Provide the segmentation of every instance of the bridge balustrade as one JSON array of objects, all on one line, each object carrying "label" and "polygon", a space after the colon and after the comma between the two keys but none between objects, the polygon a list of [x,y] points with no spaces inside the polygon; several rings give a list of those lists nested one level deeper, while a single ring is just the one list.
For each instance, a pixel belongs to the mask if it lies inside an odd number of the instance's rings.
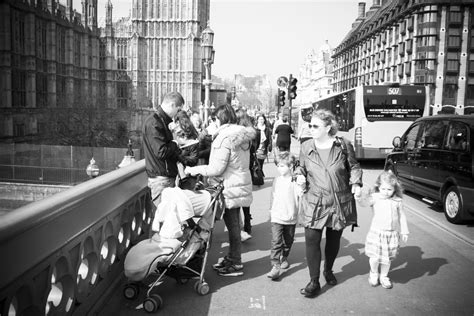
[{"label": "bridge balustrade", "polygon": [[29,204],[0,217],[0,315],[83,315],[93,313],[122,278],[124,257],[131,245],[148,236],[152,221],[153,205],[147,183],[144,159],[129,166],[109,173],[83,183],[43,200]]}]

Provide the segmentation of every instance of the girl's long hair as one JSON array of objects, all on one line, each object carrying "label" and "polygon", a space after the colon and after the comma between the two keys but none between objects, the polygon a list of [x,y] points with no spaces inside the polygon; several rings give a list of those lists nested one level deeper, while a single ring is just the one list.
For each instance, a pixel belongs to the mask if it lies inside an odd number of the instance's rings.
[{"label": "girl's long hair", "polygon": [[374,189],[375,192],[379,192],[379,188],[382,183],[383,182],[387,183],[393,186],[394,188],[394,196],[396,196],[400,198],[403,198],[403,188],[398,179],[396,175],[391,171],[383,171],[377,178],[375,182]]},{"label": "girl's long hair", "polygon": [[185,110],[179,110],[176,116],[176,119],[182,130],[182,133],[186,139],[197,139],[199,135],[199,134],[193,124]]}]

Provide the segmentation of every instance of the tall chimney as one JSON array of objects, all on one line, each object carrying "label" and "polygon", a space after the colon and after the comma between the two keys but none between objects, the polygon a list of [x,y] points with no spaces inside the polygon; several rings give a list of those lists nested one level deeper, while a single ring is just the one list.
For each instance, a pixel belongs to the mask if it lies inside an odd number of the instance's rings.
[{"label": "tall chimney", "polygon": [[365,11],[366,3],[364,2],[359,2],[358,5],[358,19],[364,19],[365,17]]}]

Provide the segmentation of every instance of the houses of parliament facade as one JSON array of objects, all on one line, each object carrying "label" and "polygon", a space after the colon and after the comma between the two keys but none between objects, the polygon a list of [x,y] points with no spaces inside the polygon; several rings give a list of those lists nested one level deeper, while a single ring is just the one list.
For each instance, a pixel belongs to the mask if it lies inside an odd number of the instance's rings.
[{"label": "houses of parliament facade", "polygon": [[153,105],[161,103],[162,96],[168,91],[180,91],[189,106],[197,110],[200,104],[202,83],[201,34],[209,19],[210,0],[132,0],[131,15],[113,22],[113,6],[110,0],[106,2],[105,27],[98,27],[97,0],[81,0],[82,14],[73,10],[73,0],[67,0],[65,5],[56,0],[0,0],[0,142],[34,142],[47,126],[50,110],[71,108],[80,105],[120,110],[131,110],[132,117],[126,119],[129,130],[139,129],[143,116],[150,111]]}]

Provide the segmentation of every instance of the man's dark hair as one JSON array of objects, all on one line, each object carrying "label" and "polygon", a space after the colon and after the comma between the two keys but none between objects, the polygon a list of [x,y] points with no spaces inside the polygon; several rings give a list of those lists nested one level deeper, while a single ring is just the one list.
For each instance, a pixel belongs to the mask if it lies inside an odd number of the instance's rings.
[{"label": "man's dark hair", "polygon": [[230,105],[226,104],[222,105],[221,105],[211,114],[214,116],[219,119],[219,120],[222,125],[225,124],[236,124],[237,122],[237,117],[235,111]]},{"label": "man's dark hair", "polygon": [[286,117],[285,117],[282,119],[283,123],[287,123],[288,122],[288,118]]}]

